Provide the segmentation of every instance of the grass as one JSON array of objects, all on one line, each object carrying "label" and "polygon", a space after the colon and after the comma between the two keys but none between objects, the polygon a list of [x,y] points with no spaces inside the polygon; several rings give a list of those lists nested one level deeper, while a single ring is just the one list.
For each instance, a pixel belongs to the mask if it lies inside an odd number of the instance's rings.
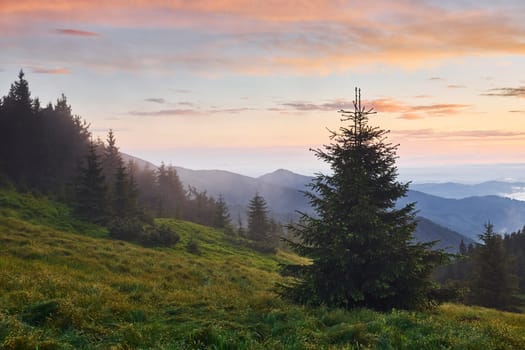
[{"label": "grass", "polygon": [[10,217],[20,219],[29,223],[38,224],[64,231],[72,231],[95,237],[101,237],[107,235],[107,230],[102,227],[81,221],[72,216],[70,208],[63,204],[51,200],[45,197],[38,197],[29,193],[19,193],[12,189],[4,189],[0,188],[0,217]]},{"label": "grass", "polygon": [[[150,249],[120,241],[94,236],[92,231],[77,230],[81,223],[72,224],[67,209],[48,200],[9,192],[4,194],[0,193],[0,204],[8,197],[19,206],[0,209],[0,348],[7,349],[364,349],[525,349],[525,315],[447,304],[427,312],[393,311],[389,313],[378,313],[367,309],[348,311],[338,309],[302,307],[278,299],[273,290],[274,284],[282,279],[276,271],[280,262],[304,260],[291,254],[280,251],[274,255],[265,255],[252,251],[239,241],[211,228],[186,222],[164,219],[158,220],[172,227],[182,239],[175,247]],[[189,252],[186,245],[191,241],[197,244],[200,254]]]}]

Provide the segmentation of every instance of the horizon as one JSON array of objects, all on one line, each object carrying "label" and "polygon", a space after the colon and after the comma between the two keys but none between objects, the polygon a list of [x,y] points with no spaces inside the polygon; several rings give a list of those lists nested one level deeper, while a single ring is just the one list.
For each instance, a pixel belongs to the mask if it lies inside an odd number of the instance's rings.
[{"label": "horizon", "polygon": [[[423,167],[403,167],[398,165],[398,179],[402,182],[410,182],[415,184],[434,183],[445,183],[450,182],[471,185],[492,181],[509,182],[509,183],[525,181],[525,163],[493,163],[491,164],[477,164],[451,165],[447,166],[439,165]],[[316,173],[329,173],[329,167],[312,169],[310,173],[307,168],[297,168],[282,166],[271,168],[263,168],[237,167],[227,166],[221,167],[219,161],[215,167],[208,162],[202,163],[195,159],[189,163],[179,162],[180,158],[174,158],[174,161],[168,161],[164,158],[160,159],[142,157],[129,152],[123,151],[126,154],[148,162],[158,167],[162,162],[168,165],[199,171],[226,171],[249,177],[256,178],[282,170],[289,171],[298,175],[309,176],[315,176]],[[502,175],[489,175],[496,172]]]},{"label": "horizon", "polygon": [[525,11],[525,3],[518,1],[489,2],[447,1],[399,1],[394,4],[385,0],[362,3],[321,0],[309,2],[266,3],[229,0],[219,3],[207,0],[193,3],[153,1],[147,2],[58,1],[48,4],[33,0],[18,1],[6,0],[0,8],[0,47],[8,48],[0,59],[0,95],[6,94],[20,69],[24,69],[32,94],[45,104],[65,93],[74,112],[89,122],[94,136],[105,139],[108,129],[114,129],[120,150],[157,164],[161,161],[193,169],[219,169],[257,177],[281,167],[305,175],[329,171],[309,150],[330,142],[326,128],[336,130],[340,126],[338,109],[351,109],[355,86],[362,88],[363,103],[379,112],[370,118],[370,124],[391,131],[388,141],[400,145],[398,151],[399,178],[403,181],[472,183],[503,179],[525,180],[525,122],[525,81],[516,74],[525,68],[525,25],[519,15]]}]

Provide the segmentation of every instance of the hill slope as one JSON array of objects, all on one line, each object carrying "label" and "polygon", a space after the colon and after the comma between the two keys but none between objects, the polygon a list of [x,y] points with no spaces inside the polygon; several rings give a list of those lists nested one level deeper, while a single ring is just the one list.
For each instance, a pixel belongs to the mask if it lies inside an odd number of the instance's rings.
[{"label": "hill slope", "polygon": [[[245,248],[241,241],[225,236],[222,232],[186,222],[161,220],[180,234],[182,241],[173,248],[148,249],[124,242],[81,235],[54,227],[55,220],[34,214],[31,223],[16,213],[41,205],[39,198],[29,201],[20,200],[19,208],[0,212],[0,349],[114,349],[137,348],[180,349],[341,349],[345,348],[520,349],[525,346],[525,315],[503,313],[485,309],[451,305],[444,305],[430,313],[395,311],[384,314],[366,310],[349,311],[295,306],[279,299],[273,292],[275,282],[282,280],[276,271],[279,262],[301,259],[281,251],[276,255],[263,255]],[[190,254],[185,248],[190,238],[199,243],[201,255]],[[53,208],[53,201],[44,200],[46,207]],[[18,195],[11,192],[7,196],[16,201]]]},{"label": "hill slope", "polygon": [[450,253],[454,253],[458,252],[461,239],[466,244],[474,243],[474,240],[466,237],[452,230],[437,224],[426,218],[422,217],[418,217],[417,220],[418,224],[415,233],[415,240],[421,242],[425,242],[438,241],[435,246],[436,248],[443,249]]}]

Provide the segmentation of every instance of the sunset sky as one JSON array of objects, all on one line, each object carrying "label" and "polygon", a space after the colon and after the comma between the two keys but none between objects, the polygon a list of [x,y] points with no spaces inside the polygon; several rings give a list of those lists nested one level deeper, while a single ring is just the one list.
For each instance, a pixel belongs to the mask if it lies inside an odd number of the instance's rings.
[{"label": "sunset sky", "polygon": [[[307,149],[329,142],[327,128],[336,129],[339,125],[338,109],[351,109],[354,87],[360,87],[366,104],[378,111],[370,123],[392,131],[389,140],[400,145],[398,154],[401,174],[412,174],[421,180],[433,180],[441,170],[454,171],[470,163],[490,171],[486,164],[501,163],[525,164],[525,1],[456,1],[358,1],[322,0],[252,1],[238,0],[146,1],[0,0],[0,94],[5,95],[20,69],[24,69],[33,94],[46,103],[65,93],[74,111],[90,123],[93,134],[104,138],[108,128],[114,128],[121,151],[158,163],[162,161],[194,169],[223,169],[256,176],[282,167],[304,174],[327,170]],[[515,175],[502,172],[492,176],[499,179]]]}]

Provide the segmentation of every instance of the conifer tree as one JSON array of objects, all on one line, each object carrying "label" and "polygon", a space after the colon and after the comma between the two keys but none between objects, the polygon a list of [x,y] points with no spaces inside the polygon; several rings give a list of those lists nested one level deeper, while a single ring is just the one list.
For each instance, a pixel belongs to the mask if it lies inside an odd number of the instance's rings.
[{"label": "conifer tree", "polygon": [[107,219],[108,214],[107,189],[100,160],[96,150],[95,144],[91,141],[88,153],[85,159],[85,164],[80,170],[76,186],[74,208],[78,215],[83,218],[98,223],[104,223]]},{"label": "conifer tree", "polygon": [[116,145],[116,139],[114,133],[112,129],[110,129],[106,140],[106,144],[104,148],[104,155],[102,165],[103,163],[103,169],[104,175],[108,184],[113,184],[119,167],[122,166],[122,159],[117,146]]},{"label": "conifer tree", "polygon": [[122,218],[127,217],[133,217],[139,214],[137,200],[138,190],[133,177],[127,170],[122,161],[121,161],[117,168],[113,185],[113,189],[111,198],[112,208],[112,213],[114,216]]},{"label": "conifer tree", "polygon": [[0,114],[0,165],[3,169],[0,170],[16,183],[25,186],[32,185],[32,181],[38,173],[34,170],[34,165],[38,160],[33,153],[35,135],[39,128],[34,124],[35,118],[35,114],[33,108],[33,102],[27,81],[24,72],[21,70],[18,75],[18,80],[11,85],[8,95],[3,98]]},{"label": "conifer tree", "polygon": [[217,228],[225,229],[230,228],[231,224],[230,214],[229,213],[228,208],[224,199],[222,195],[220,195],[218,200],[216,202],[215,209],[215,213],[213,221],[213,226]]},{"label": "conifer tree", "polygon": [[466,256],[468,253],[466,244],[465,244],[463,239],[462,238],[459,246],[459,254],[463,255],[461,256]]},{"label": "conifer tree", "polygon": [[271,237],[270,228],[270,222],[268,217],[268,213],[267,204],[264,198],[258,193],[256,193],[249,203],[248,210],[248,220],[247,237],[255,241],[266,242],[270,241]]},{"label": "conifer tree", "polygon": [[510,310],[514,303],[514,295],[517,290],[517,277],[510,272],[511,257],[505,253],[502,237],[493,231],[493,225],[489,223],[485,225],[485,232],[479,236],[483,244],[477,247],[473,255],[474,277],[471,290],[471,302],[478,305],[494,308]]},{"label": "conifer tree", "polygon": [[395,164],[397,146],[385,142],[387,131],[368,125],[368,116],[373,112],[361,106],[360,92],[357,88],[353,111],[341,111],[343,125],[337,132],[331,131],[332,143],[314,151],[317,157],[331,165],[331,175],[319,174],[309,186],[311,191],[306,193],[317,215],[313,216],[303,214],[299,225],[289,228],[299,239],[298,243],[287,241],[296,252],[311,259],[312,263],[307,265],[285,265],[282,269],[283,274],[295,277],[294,282],[280,286],[280,291],[283,296],[301,303],[326,305],[349,308],[356,307],[368,307],[382,310],[394,308],[415,308],[427,304],[433,284],[429,278],[435,266],[446,256],[443,251],[430,251],[432,243],[415,243],[413,234],[416,227],[414,204],[407,205],[399,209],[395,207],[396,200],[405,195],[409,185],[398,182]]}]

